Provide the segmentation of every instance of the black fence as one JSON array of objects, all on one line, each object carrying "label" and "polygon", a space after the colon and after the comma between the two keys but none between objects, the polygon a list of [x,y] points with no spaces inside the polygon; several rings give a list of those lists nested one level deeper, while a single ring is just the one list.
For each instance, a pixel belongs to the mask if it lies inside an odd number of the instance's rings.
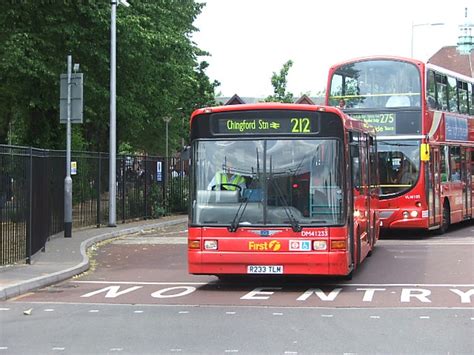
[{"label": "black fence", "polygon": [[[40,150],[32,148],[0,145],[0,265],[22,262],[29,262],[32,255],[45,247],[49,237],[64,230],[64,181],[66,173],[66,163],[65,151]],[[187,212],[189,184],[188,179],[189,165],[188,160],[150,156],[123,156],[117,155],[116,221],[121,222],[137,219],[158,218],[165,214]],[[81,152],[72,151],[71,160],[76,163],[77,173],[72,172],[73,190],[73,228],[108,224],[109,216],[109,162],[107,153]]]}]

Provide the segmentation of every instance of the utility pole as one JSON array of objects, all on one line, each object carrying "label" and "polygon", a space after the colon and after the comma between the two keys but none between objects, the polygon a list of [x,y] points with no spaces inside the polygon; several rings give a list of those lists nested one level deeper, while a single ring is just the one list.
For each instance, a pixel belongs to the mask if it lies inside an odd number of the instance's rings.
[{"label": "utility pole", "polygon": [[131,5],[125,0],[111,0],[111,36],[110,65],[110,105],[109,150],[109,218],[108,227],[116,227],[116,11],[118,4],[128,7]]},{"label": "utility pole", "polygon": [[68,54],[67,61],[67,121],[66,127],[67,132],[66,135],[67,136],[66,143],[66,175],[64,183],[64,192],[65,196],[64,201],[64,237],[69,238],[72,236],[72,189],[71,166],[71,114],[72,110],[71,99],[71,85],[72,63],[72,56]]},{"label": "utility pole", "polygon": [[68,54],[67,61],[67,74],[60,74],[60,124],[66,124],[66,176],[64,182],[64,237],[69,238],[72,236],[72,182],[71,173],[76,173],[71,171],[71,132],[73,123],[83,123],[83,74],[77,72],[79,69],[79,64],[74,64],[74,73],[72,73],[73,66],[72,63],[72,56]]},{"label": "utility pole", "polygon": [[110,111],[109,144],[109,218],[108,227],[116,227],[116,13],[117,1],[113,0],[111,2],[111,40],[110,63]]}]

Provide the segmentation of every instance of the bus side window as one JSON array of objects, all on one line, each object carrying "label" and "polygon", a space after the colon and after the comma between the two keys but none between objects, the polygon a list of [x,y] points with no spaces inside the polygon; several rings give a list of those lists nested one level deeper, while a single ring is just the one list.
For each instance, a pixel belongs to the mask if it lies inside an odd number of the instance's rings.
[{"label": "bus side window", "polygon": [[467,89],[469,85],[465,82],[458,80],[457,83],[458,90],[459,106],[459,112],[463,114],[468,114],[469,110],[469,98]]},{"label": "bus side window", "polygon": [[469,148],[471,149],[470,153],[471,159],[470,157],[471,161],[470,161],[471,163],[471,185],[474,181],[474,150],[473,148]]},{"label": "bus side window", "polygon": [[460,147],[458,146],[456,147],[451,147],[449,148],[450,168],[451,175],[450,176],[450,180],[454,182],[459,182],[461,179],[461,164]]},{"label": "bus side window", "polygon": [[432,109],[438,109],[437,98],[436,91],[436,87],[435,74],[431,69],[428,73],[427,95],[427,99],[428,107]]},{"label": "bus side window", "polygon": [[437,101],[438,109],[444,110],[448,110],[447,88],[447,80],[446,76],[440,74],[436,74],[436,81]]},{"label": "bus side window", "polygon": [[447,146],[443,146],[440,151],[441,157],[440,171],[441,177],[441,182],[446,182],[448,181],[449,171],[449,161],[447,160],[449,156],[448,151],[449,147]]},{"label": "bus side window", "polygon": [[376,142],[375,142],[373,137],[369,137],[370,151],[370,170],[369,179],[370,177],[369,186],[371,187],[371,191],[374,195],[379,193],[379,185],[378,181],[379,181],[377,165],[378,163],[377,155]]},{"label": "bus side window", "polygon": [[361,180],[361,172],[359,154],[360,134],[356,132],[350,132],[350,151],[352,164],[352,168],[353,186],[356,190],[360,190]]},{"label": "bus side window", "polygon": [[457,90],[456,79],[452,77],[447,77],[448,91],[448,103],[449,103],[448,107],[450,112],[458,112],[458,103]]},{"label": "bus side window", "polygon": [[474,115],[474,85],[470,84],[467,85],[468,91],[469,109],[470,114],[473,115]]}]

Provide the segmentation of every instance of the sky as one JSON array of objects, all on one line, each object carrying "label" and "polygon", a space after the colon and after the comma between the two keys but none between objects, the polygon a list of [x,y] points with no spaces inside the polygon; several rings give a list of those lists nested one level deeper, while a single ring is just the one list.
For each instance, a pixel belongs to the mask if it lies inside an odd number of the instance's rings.
[{"label": "sky", "polygon": [[[413,56],[418,59],[426,60],[444,46],[456,44],[460,31],[458,26],[465,22],[465,7],[469,7],[469,0],[436,1],[432,0],[338,0],[203,0],[206,4],[194,24],[198,31],[191,37],[200,49],[207,51],[211,55],[198,58],[209,63],[207,73],[211,80],[218,80],[221,84],[216,91],[217,96],[264,97],[273,94],[271,79],[273,72],[279,73],[285,62],[292,59],[293,63],[288,75],[287,90],[298,97],[305,93],[314,96],[325,88],[329,66],[345,60],[367,55],[386,54],[410,57],[413,36]],[[474,5],[471,1],[468,17],[471,22],[474,17]],[[435,26],[428,24],[443,23]]]}]

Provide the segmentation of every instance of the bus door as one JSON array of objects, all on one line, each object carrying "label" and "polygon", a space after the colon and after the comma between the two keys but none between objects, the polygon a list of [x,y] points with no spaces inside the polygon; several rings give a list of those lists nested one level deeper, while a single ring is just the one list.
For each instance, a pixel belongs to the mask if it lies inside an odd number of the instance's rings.
[{"label": "bus door", "polygon": [[361,247],[366,249],[367,245],[372,245],[371,220],[371,191],[370,184],[371,182],[369,177],[370,173],[370,169],[369,136],[366,134],[361,134],[360,147],[360,166],[362,174],[361,175],[361,197],[360,205],[362,218],[361,231]]},{"label": "bus door", "polygon": [[471,170],[469,166],[467,159],[469,155],[467,150],[466,152],[466,148],[462,147],[461,150],[461,173],[462,191],[463,209],[462,218],[469,218],[472,212],[471,207],[471,190],[470,192],[471,184]]},{"label": "bus door", "polygon": [[440,157],[439,148],[431,146],[430,157],[429,169],[428,186],[428,191],[429,225],[432,226],[441,224],[440,205],[440,194],[441,190],[440,185]]},{"label": "bus door", "polygon": [[352,252],[354,264],[359,264],[361,260],[361,252],[363,240],[367,243],[369,242],[369,225],[368,221],[369,217],[369,202],[368,171],[368,163],[367,165],[368,156],[366,136],[357,132],[351,132],[351,137],[350,150],[352,165],[352,177],[353,199],[353,212],[354,220],[350,222],[354,224],[353,233],[354,243],[350,248],[357,253]]}]

